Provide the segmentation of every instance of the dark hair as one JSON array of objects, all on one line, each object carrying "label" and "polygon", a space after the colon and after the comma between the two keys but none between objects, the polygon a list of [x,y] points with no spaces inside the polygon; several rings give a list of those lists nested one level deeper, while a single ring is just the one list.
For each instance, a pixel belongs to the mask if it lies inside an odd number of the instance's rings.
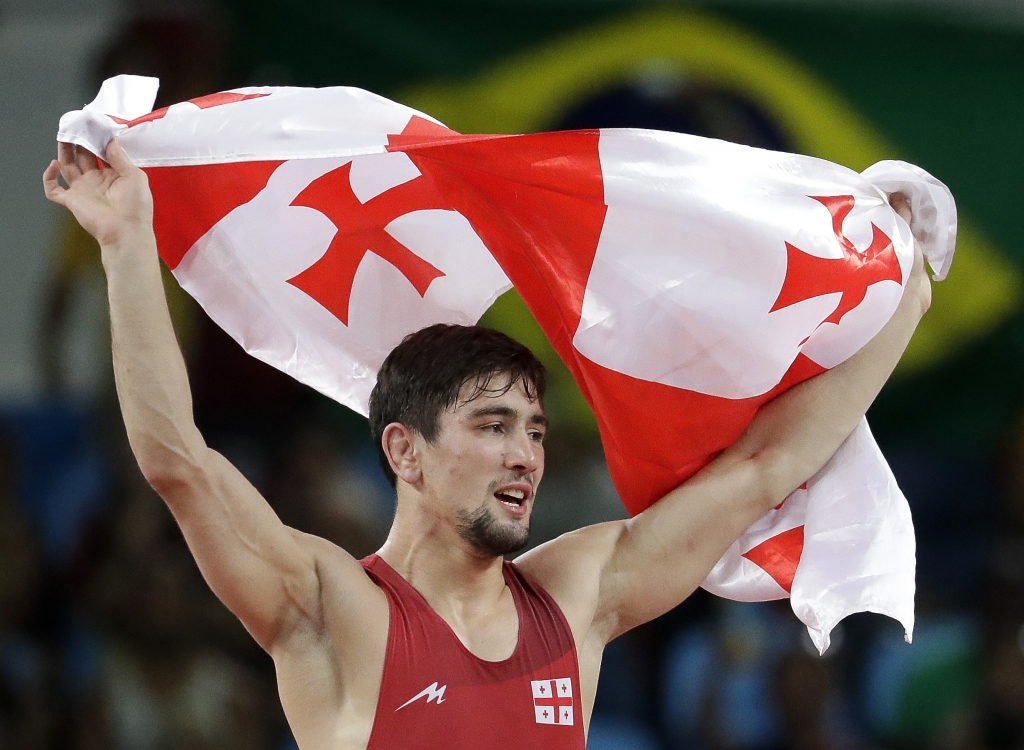
[{"label": "dark hair", "polygon": [[[375,442],[381,466],[393,488],[397,480],[383,449],[382,436],[387,425],[396,422],[404,424],[431,443],[437,436],[442,412],[455,404],[463,387],[473,381],[476,390],[466,398],[470,400],[484,392],[499,396],[521,381],[529,399],[542,399],[546,386],[544,366],[529,349],[502,333],[485,327],[437,324],[408,335],[386,358],[379,371],[369,401],[369,423],[372,438]],[[491,389],[489,385],[496,375],[508,375],[508,381],[499,389]]]}]

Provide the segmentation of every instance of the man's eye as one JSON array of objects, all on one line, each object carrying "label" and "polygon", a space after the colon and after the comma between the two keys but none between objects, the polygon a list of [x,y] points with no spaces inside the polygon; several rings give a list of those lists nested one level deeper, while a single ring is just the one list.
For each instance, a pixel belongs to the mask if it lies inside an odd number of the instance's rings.
[{"label": "man's eye", "polygon": [[501,434],[503,431],[503,426],[499,423],[490,423],[492,424],[485,425],[484,429],[489,432],[493,434]]},{"label": "man's eye", "polygon": [[545,436],[545,434],[541,432],[531,432],[530,435],[531,439],[538,442],[542,442]]}]

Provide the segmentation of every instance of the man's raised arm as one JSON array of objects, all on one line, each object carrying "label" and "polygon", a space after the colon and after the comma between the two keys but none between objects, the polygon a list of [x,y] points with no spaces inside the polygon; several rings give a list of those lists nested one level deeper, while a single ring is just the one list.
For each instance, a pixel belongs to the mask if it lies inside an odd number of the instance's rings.
[{"label": "man's raised arm", "polygon": [[854,430],[898,362],[930,300],[930,286],[918,248],[913,269],[896,312],[880,332],[851,359],[788,390],[763,406],[738,440],[693,477],[631,520],[598,525],[570,534],[525,556],[556,599],[577,608],[577,621],[601,646],[612,638],[671,609],[693,591],[742,532],[819,471]]},{"label": "man's raised arm", "polygon": [[[174,334],[164,295],[152,222],[152,200],[146,175],[132,164],[115,139],[106,150],[110,165],[100,169],[94,155],[61,142],[57,160],[51,163],[42,177],[47,198],[69,209],[100,244],[107,280],[117,392],[130,443],[143,474],[166,502],[178,522],[208,584],[266,650],[302,622],[320,622],[317,567],[313,548],[299,533],[284,526],[267,503],[233,466],[207,446],[195,425],[186,369]],[[57,182],[62,175],[69,188],[65,189]]]}]

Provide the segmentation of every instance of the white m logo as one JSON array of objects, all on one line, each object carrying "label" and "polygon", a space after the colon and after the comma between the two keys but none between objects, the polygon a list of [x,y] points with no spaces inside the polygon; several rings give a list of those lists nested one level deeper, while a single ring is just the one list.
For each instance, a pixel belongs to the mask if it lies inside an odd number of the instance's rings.
[{"label": "white m logo", "polygon": [[426,704],[435,701],[439,704],[444,702],[444,695],[447,685],[438,686],[436,681],[405,703],[397,708],[396,712],[409,705],[421,698],[426,697]]}]

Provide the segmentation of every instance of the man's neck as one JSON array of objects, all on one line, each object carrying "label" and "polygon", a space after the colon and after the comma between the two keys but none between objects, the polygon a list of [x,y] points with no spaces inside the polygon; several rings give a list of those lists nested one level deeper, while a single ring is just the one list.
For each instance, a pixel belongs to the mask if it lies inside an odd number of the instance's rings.
[{"label": "man's neck", "polygon": [[377,554],[419,592],[437,613],[455,627],[457,623],[471,624],[477,617],[486,616],[508,595],[502,570],[503,560],[500,556],[481,556],[451,528],[427,519],[405,519],[399,512],[386,542]]}]

